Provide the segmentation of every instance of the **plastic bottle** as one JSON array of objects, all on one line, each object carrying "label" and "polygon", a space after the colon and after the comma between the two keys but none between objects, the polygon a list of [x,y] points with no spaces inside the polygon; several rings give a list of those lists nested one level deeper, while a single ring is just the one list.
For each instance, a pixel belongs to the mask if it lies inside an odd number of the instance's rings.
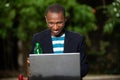
[{"label": "plastic bottle", "polygon": [[35,54],[42,54],[42,50],[40,44],[38,42],[35,44],[34,53]]}]

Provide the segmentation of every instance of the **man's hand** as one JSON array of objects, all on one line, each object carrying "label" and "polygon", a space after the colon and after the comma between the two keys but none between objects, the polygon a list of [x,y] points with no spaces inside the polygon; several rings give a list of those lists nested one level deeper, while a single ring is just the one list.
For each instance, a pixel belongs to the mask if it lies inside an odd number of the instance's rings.
[{"label": "man's hand", "polygon": [[30,74],[30,60],[31,59],[27,58],[27,75],[29,78]]}]

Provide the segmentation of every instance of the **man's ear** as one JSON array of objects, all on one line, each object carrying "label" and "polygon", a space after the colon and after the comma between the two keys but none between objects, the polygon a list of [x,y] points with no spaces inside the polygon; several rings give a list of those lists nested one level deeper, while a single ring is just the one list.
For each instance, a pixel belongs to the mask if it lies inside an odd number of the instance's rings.
[{"label": "man's ear", "polygon": [[46,15],[45,18],[45,19],[47,23]]}]

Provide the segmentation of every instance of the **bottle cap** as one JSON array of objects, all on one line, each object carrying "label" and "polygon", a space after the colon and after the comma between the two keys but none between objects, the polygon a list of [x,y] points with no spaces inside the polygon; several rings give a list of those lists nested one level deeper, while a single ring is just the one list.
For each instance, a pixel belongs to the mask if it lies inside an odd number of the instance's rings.
[{"label": "bottle cap", "polygon": [[37,42],[36,45],[37,46],[41,45]]}]

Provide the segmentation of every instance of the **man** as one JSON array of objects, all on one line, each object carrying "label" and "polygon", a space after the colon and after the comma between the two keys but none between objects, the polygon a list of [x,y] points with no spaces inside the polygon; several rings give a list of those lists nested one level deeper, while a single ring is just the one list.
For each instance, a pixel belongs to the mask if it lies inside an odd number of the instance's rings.
[{"label": "man", "polygon": [[65,15],[65,11],[64,7],[60,6],[62,5],[56,4],[54,4],[52,5],[47,8],[45,18],[47,23],[48,29],[45,30],[41,32],[34,35],[32,42],[32,49],[31,54],[33,54],[36,41],[37,42],[39,42],[41,46],[43,53],[43,54],[46,53],[52,53],[56,54],[63,53],[72,53],[79,52],[81,55],[80,60],[81,58],[81,77],[83,77],[87,74],[88,70],[88,64],[86,60],[87,58],[85,52],[85,48],[86,46],[85,41],[83,36],[77,33],[71,32],[65,29],[65,24],[67,20]]}]

